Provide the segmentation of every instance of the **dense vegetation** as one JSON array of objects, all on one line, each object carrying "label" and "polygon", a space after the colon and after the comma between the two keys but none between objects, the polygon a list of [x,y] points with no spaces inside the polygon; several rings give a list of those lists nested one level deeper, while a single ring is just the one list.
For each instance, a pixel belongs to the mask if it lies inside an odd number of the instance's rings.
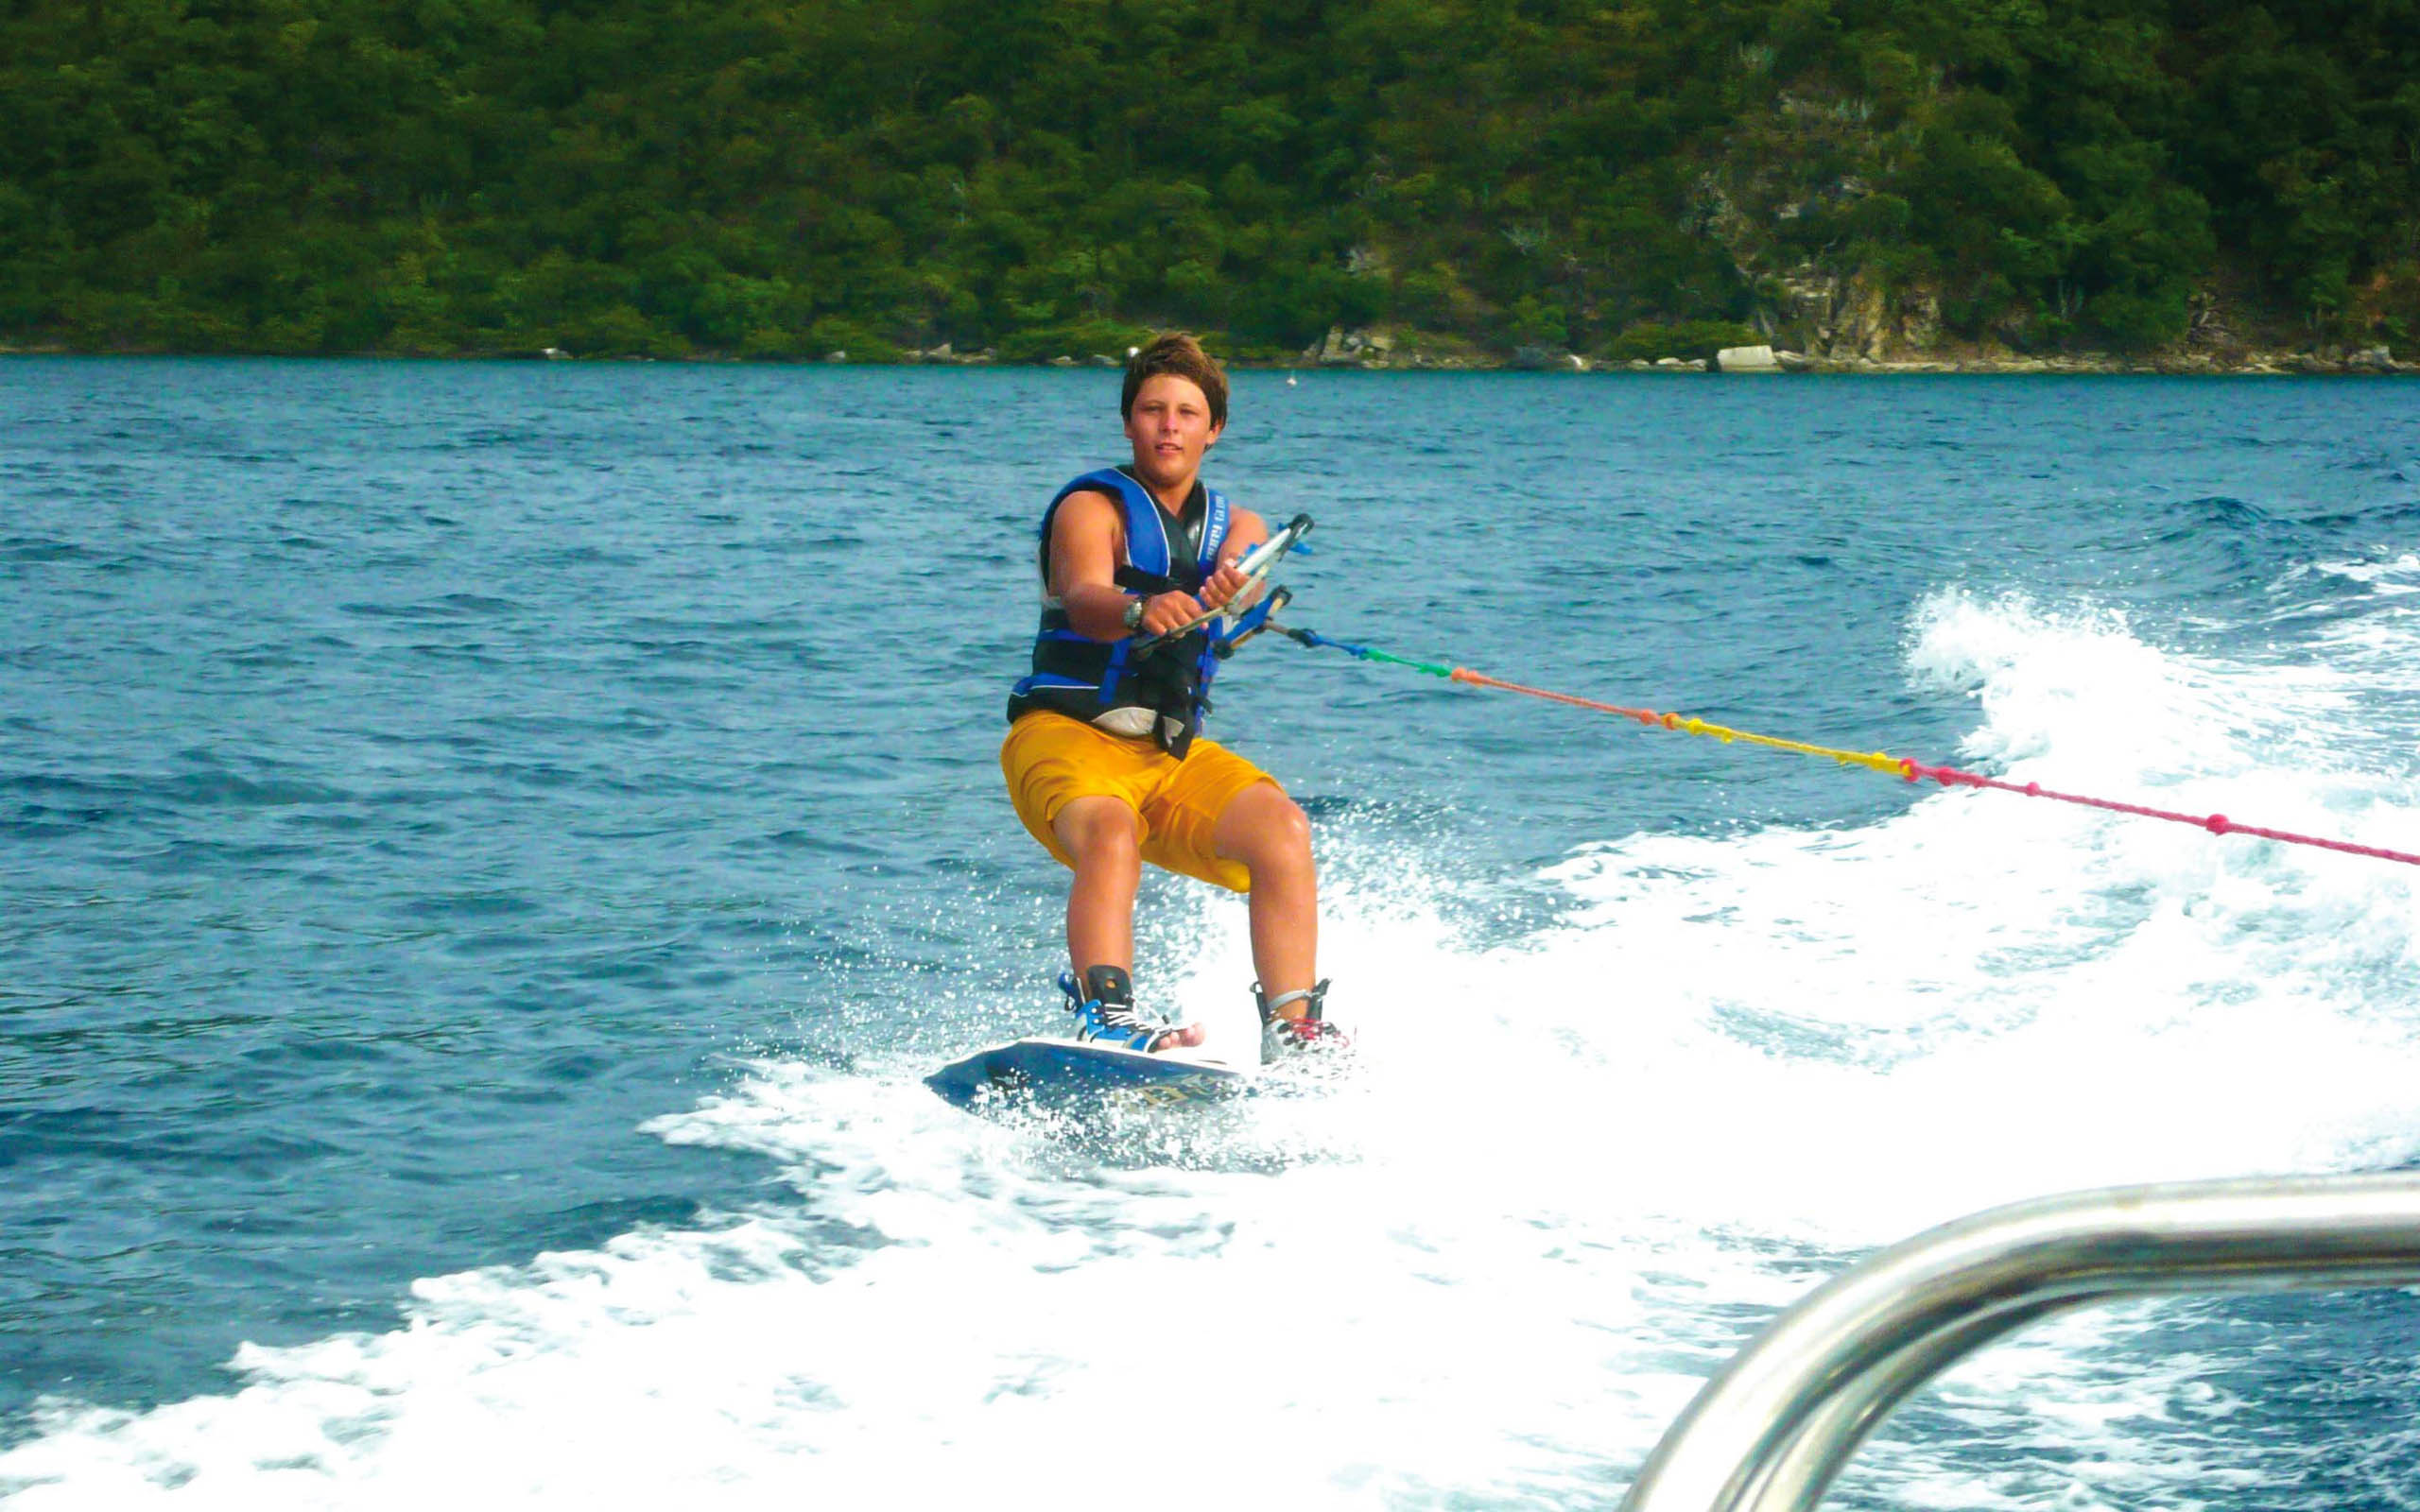
[{"label": "dense vegetation", "polygon": [[1877,299],[1950,336],[2019,348],[2152,347],[2260,325],[2302,342],[2420,340],[2420,0],[0,0],[0,340],[196,351],[885,353],[947,342],[1012,358],[1112,350],[1141,323],[1215,330],[1240,355],[1291,353],[1336,326],[1380,324],[1480,349],[1651,350],[1655,326],[1758,327],[1805,342]]}]

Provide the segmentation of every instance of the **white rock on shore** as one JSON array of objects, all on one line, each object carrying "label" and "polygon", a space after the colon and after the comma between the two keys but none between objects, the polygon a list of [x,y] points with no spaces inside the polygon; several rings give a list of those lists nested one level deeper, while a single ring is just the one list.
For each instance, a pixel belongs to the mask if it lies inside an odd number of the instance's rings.
[{"label": "white rock on shore", "polygon": [[1777,373],[1783,369],[1771,345],[1754,345],[1720,349],[1715,359],[1717,370],[1725,373]]}]

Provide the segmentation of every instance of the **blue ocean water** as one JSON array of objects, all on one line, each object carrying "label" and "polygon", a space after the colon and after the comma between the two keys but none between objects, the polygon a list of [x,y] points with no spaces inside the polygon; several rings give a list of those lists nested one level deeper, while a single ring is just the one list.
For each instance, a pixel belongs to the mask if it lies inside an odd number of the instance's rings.
[{"label": "blue ocean water", "polygon": [[[1088,1131],[967,1119],[917,1084],[941,1058],[1051,1022],[1063,878],[1008,815],[994,757],[1032,617],[1031,522],[1064,476],[1119,455],[1115,372],[16,359],[0,370],[0,1487],[23,1504],[385,1505],[501,1486],[532,1504],[620,1505],[711,1490],[727,1504],[938,1498],[1064,1469],[1068,1422],[1133,1423],[1066,1494],[1103,1506],[1183,1444],[1185,1500],[1381,1506],[1608,1505],[1692,1387],[1771,1312],[1864,1251],[1989,1203],[2111,1181],[2402,1165],[2420,1154],[2420,1015],[2411,868],[1887,778],[1635,726],[1262,640],[1222,678],[1213,730],[1286,780],[1317,824],[1336,1011],[1362,1035],[1362,1073],[1328,1096]],[[1834,381],[1245,373],[1211,475],[1247,507],[1318,519],[1292,622],[1523,682],[2165,807],[2420,850],[2420,411],[2394,382],[1980,379]],[[2420,1308],[2392,1292],[2083,1313],[1979,1356],[1868,1449],[1840,1496],[1866,1506],[2410,1506]],[[1152,880],[1142,902],[1144,990],[1234,1035],[1250,1028],[1240,909],[1186,883]]]}]

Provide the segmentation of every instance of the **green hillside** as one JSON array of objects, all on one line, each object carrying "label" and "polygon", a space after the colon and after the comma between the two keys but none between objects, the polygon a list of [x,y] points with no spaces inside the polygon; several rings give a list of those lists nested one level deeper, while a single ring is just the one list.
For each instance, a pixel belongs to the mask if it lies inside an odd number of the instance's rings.
[{"label": "green hillside", "polygon": [[808,355],[992,348],[1009,361],[1118,349],[1144,325],[1210,330],[1240,357],[1292,355],[1339,324],[1477,353],[1530,347],[1637,355],[1757,332],[1815,351],[1972,342],[2027,352],[2233,342],[2385,343],[2420,355],[2420,0],[2156,4],[2147,0],[833,0],[712,5],[668,0],[0,0],[0,341],[100,350]]}]

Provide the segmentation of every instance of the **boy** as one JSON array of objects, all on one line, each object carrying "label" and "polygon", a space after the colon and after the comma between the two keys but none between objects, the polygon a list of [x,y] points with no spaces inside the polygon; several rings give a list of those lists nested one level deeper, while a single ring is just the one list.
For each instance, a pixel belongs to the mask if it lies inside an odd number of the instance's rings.
[{"label": "boy", "polygon": [[[1012,802],[1027,830],[1074,873],[1066,917],[1072,971],[1061,981],[1078,1016],[1078,1037],[1151,1052],[1200,1045],[1201,1024],[1170,1024],[1135,1007],[1132,984],[1132,908],[1144,861],[1247,894],[1265,1061],[1347,1043],[1322,1015],[1327,981],[1316,979],[1317,898],[1306,817],[1271,779],[1250,762],[1198,735],[1219,623],[1186,628],[1209,611],[1248,607],[1251,595],[1235,561],[1269,536],[1264,522],[1200,483],[1201,460],[1225,427],[1228,389],[1224,375],[1188,335],[1157,337],[1128,363],[1120,402],[1132,464],[1084,474],[1063,488],[1043,515],[1039,559],[1044,605],[1029,674],[1012,691],[1001,760]],[[1153,636],[1167,637],[1142,653],[1134,645]]]}]

